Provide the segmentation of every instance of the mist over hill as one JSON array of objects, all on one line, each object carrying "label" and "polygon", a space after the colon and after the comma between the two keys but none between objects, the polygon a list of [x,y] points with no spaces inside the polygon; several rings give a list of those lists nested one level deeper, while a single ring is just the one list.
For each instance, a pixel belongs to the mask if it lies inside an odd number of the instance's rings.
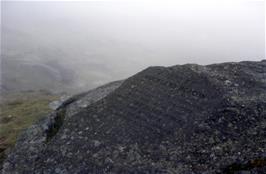
[{"label": "mist over hill", "polygon": [[122,79],[132,75],[148,66],[161,65],[166,66],[190,62],[194,63],[207,64],[217,62],[247,60],[261,60],[264,56],[264,11],[262,2],[249,2],[225,4],[186,4],[148,3],[92,2],[1,2],[2,7],[1,44],[1,66],[2,80],[1,87],[4,91],[46,89],[55,92],[65,91],[74,93],[90,89],[110,81]]}]

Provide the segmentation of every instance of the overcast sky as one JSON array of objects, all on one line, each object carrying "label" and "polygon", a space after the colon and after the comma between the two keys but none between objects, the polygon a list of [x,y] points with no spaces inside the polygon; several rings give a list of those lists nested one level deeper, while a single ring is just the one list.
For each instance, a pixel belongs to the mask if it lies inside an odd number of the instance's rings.
[{"label": "overcast sky", "polygon": [[236,3],[229,1],[221,3],[209,1],[181,1],[164,3],[166,1],[144,1],[132,2],[112,1],[90,2],[50,2],[2,2],[2,22],[1,31],[2,53],[8,55],[18,55],[23,58],[56,59],[66,64],[71,65],[79,71],[77,67],[86,65],[90,69],[80,68],[80,78],[86,79],[87,73],[94,74],[97,79],[94,83],[99,84],[109,81],[127,77],[148,66],[157,65],[165,66],[188,63],[208,64],[229,61],[252,60],[260,60],[265,58],[265,12],[263,1],[240,1]]}]

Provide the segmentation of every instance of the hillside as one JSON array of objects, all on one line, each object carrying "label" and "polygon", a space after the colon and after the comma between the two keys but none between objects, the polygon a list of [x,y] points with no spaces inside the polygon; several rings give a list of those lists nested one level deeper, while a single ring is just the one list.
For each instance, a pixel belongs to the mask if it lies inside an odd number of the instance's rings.
[{"label": "hillside", "polygon": [[1,75],[2,79],[1,80],[0,91],[4,93],[8,93],[29,91],[44,90],[59,94],[59,93],[64,92],[73,92],[73,88],[76,88],[70,84],[75,84],[75,77],[74,72],[69,69],[65,68],[60,64],[56,61],[46,61],[46,62],[38,60],[32,59],[34,58],[28,60],[24,58],[19,55],[12,56],[6,55],[1,55]]},{"label": "hillside", "polygon": [[2,164],[2,161],[5,157],[5,151],[11,148],[15,145],[17,137],[22,131],[30,126],[34,123],[39,119],[44,117],[53,110],[49,108],[49,103],[59,98],[59,96],[53,95],[44,91],[34,91],[36,92],[30,91],[32,92],[6,93],[1,93],[0,108],[0,164]]},{"label": "hillside", "polygon": [[4,164],[3,174],[14,173],[69,173],[73,174],[92,173],[170,173],[184,174],[241,173],[252,173],[257,174],[266,172],[266,60],[258,62],[248,61],[244,62],[215,64],[204,66],[193,64],[180,65],[169,67],[150,67],[123,81],[115,82],[73,97],[65,102],[57,110],[23,133],[19,139],[16,146],[10,154]]}]

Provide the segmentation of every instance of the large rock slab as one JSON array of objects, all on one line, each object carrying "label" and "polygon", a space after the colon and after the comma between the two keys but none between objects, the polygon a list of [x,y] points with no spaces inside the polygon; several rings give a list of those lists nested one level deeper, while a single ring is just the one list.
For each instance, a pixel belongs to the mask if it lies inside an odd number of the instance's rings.
[{"label": "large rock slab", "polygon": [[52,123],[38,124],[36,129],[30,129],[22,136],[17,145],[4,164],[3,173],[69,173],[73,174],[94,173],[176,173],[184,174],[241,173],[252,173],[257,174],[266,172],[266,60],[258,62],[247,62],[215,64],[204,66],[189,64],[170,67],[151,67],[133,76],[122,82],[115,82],[113,87],[98,88],[105,94],[99,95],[92,91],[84,95],[76,96],[66,102],[49,117]]}]

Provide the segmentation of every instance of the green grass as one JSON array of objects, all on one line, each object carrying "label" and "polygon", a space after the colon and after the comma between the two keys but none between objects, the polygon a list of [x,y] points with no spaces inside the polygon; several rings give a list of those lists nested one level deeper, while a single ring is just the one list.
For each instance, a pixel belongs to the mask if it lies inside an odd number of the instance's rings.
[{"label": "green grass", "polygon": [[58,99],[58,96],[56,96],[44,93],[34,92],[22,93],[12,94],[5,96],[0,105],[1,112],[0,119],[0,150],[12,147],[15,143],[18,136],[22,130],[28,127],[42,117],[46,116],[51,110],[48,105],[50,102]]}]

